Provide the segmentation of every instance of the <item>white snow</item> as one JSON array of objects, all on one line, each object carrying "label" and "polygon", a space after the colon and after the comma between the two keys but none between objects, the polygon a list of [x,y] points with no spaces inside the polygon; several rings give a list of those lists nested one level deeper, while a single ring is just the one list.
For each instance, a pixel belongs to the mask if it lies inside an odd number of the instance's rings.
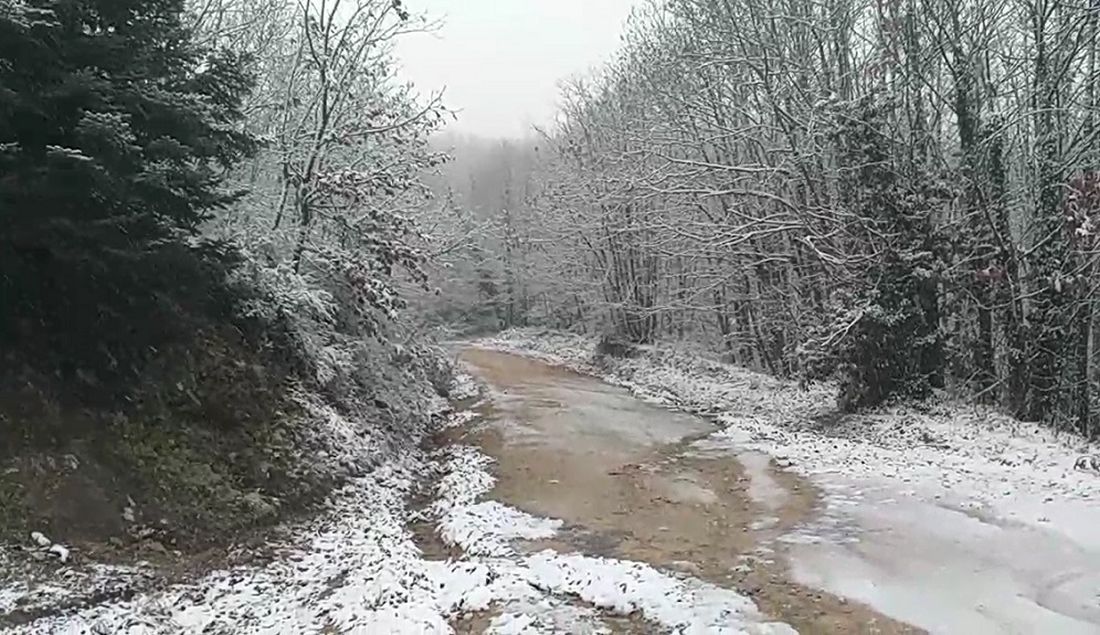
[{"label": "white snow", "polygon": [[476,397],[480,394],[480,387],[476,380],[470,373],[466,372],[459,367],[456,368],[449,392],[450,399],[457,401],[469,399]]},{"label": "white snow", "polygon": [[121,595],[148,582],[150,573],[138,567],[109,566],[100,564],[92,564],[81,567],[64,567],[51,571],[49,566],[44,572],[9,558],[0,546],[0,614],[21,610],[32,613],[48,610],[52,606],[66,602],[80,602],[89,597],[113,597]]},{"label": "white snow", "polygon": [[801,529],[798,536],[791,536],[791,559],[796,580],[874,605],[884,612],[936,633],[976,632],[1063,633],[1100,633],[1100,553],[1034,526],[954,508],[917,496],[901,496],[887,483],[874,488],[867,483],[829,477],[829,507],[824,518]]},{"label": "white snow", "polygon": [[329,512],[304,530],[312,539],[302,547],[290,550],[266,567],[214,572],[193,585],[185,585],[164,591],[139,594],[131,600],[95,606],[71,616],[60,616],[36,622],[17,632],[129,632],[135,628],[148,628],[158,632],[202,632],[207,629],[254,633],[306,632],[328,625],[338,629],[365,628],[393,629],[397,627],[445,632],[445,607],[438,605],[435,582],[401,522],[405,495],[412,483],[414,464],[392,463],[350,483],[333,498]]},{"label": "white snow", "polygon": [[54,544],[49,547],[48,552],[60,560],[60,562],[64,563],[68,562],[70,556],[70,552],[68,548],[59,544]]},{"label": "white snow", "polygon": [[782,508],[789,497],[789,493],[777,482],[770,471],[769,466],[771,459],[768,455],[757,452],[739,452],[736,457],[744,469],[750,480],[747,490],[748,495],[755,503],[768,510],[775,512]]},{"label": "white snow", "polygon": [[732,591],[689,578],[682,579],[660,572],[645,564],[573,554],[563,555],[548,550],[528,557],[524,564],[529,568],[531,581],[541,588],[560,594],[576,596],[588,603],[624,616],[638,611],[648,619],[677,633],[720,633],[787,634],[797,632],[785,624],[764,621],[751,600]]},{"label": "white snow", "polygon": [[554,633],[567,633],[571,635],[609,635],[612,631],[594,608],[572,605],[552,596],[543,596],[533,601],[509,601],[505,612],[493,619],[486,631],[486,635],[508,635]]},{"label": "white snow", "polygon": [[[921,496],[996,517],[1001,517],[1063,533],[1068,539],[1100,549],[1100,535],[1093,528],[1100,525],[1100,479],[1081,477],[1065,459],[1067,448],[1056,443],[1030,438],[980,422],[972,422],[968,431],[958,418],[936,422],[930,415],[925,422],[902,421],[896,425],[919,425],[943,442],[944,446],[921,444],[904,445],[883,426],[867,441],[822,436],[813,432],[786,430],[757,418],[722,415],[721,420],[728,428],[698,444],[702,448],[727,448],[731,451],[755,450],[789,458],[794,470],[811,477],[840,476],[874,483],[884,481],[896,487],[900,496]],[[980,438],[969,448],[968,436]],[[1026,462],[1015,459],[1023,454],[1029,458]]]},{"label": "white snow", "polygon": [[505,613],[494,618],[491,622],[487,631],[489,635],[516,635],[533,634],[539,632],[536,627],[536,621],[534,617],[526,614]]}]

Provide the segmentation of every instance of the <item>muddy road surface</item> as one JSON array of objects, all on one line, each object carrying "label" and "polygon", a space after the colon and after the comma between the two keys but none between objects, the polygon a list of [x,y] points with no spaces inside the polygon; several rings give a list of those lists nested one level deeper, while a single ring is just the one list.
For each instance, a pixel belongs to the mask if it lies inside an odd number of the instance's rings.
[{"label": "muddy road surface", "polygon": [[878,613],[864,605],[794,583],[788,568],[784,535],[814,517],[820,500],[812,483],[778,468],[768,456],[756,454],[705,453],[691,444],[714,430],[706,420],[647,405],[621,389],[591,378],[519,356],[469,348],[461,355],[468,368],[490,386],[490,398],[481,408],[482,419],[455,439],[478,446],[496,461],[494,499],[533,514],[564,520],[567,528],[551,541],[528,545],[533,550],[546,548],[640,561],[701,579],[749,595],[769,618],[788,623],[802,633],[912,633],[920,630]]}]

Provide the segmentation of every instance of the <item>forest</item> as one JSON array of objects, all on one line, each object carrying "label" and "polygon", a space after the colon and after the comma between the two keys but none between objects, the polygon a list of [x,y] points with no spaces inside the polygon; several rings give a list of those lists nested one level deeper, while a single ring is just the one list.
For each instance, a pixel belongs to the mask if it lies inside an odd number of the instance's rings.
[{"label": "forest", "polygon": [[1100,434],[1095,215],[1100,205],[1097,32],[1100,8],[1089,2],[958,0],[878,2],[779,0],[670,0],[645,3],[631,15],[615,59],[597,71],[565,82],[559,118],[525,140],[497,143],[458,137],[445,140],[456,156],[438,181],[451,236],[475,236],[444,256],[450,291],[431,305],[433,319],[463,322],[474,330],[530,325],[601,332],[635,346],[666,340],[696,343],[736,364],[803,381],[836,379],[839,407],[851,410],[943,392],[994,405],[1017,417],[1092,436]]},{"label": "forest", "polygon": [[628,19],[611,60],[561,80],[557,109],[519,139],[478,134],[444,88],[413,80],[404,60],[434,57],[404,45],[448,32],[436,9],[470,11],[437,49],[472,52],[458,81],[516,121],[532,121],[525,99],[545,88],[510,92],[505,84],[540,80],[535,53],[616,35],[586,0],[132,0],[0,0],[0,631],[16,634],[67,633],[411,633],[1095,633],[1100,625],[1100,50],[1100,0],[622,0]]}]

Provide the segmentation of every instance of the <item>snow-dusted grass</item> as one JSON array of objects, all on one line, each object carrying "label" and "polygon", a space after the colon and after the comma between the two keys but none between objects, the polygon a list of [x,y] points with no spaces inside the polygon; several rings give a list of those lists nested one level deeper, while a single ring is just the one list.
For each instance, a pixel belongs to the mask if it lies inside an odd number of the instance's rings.
[{"label": "snow-dusted grass", "polygon": [[59,603],[79,601],[89,597],[108,597],[124,595],[131,589],[146,583],[152,577],[150,572],[140,567],[130,567],[99,565],[83,567],[61,566],[57,571],[49,571],[48,567],[44,570],[29,566],[26,562],[10,559],[0,547],[0,571],[6,579],[0,579],[0,615],[18,611],[34,614]]},{"label": "snow-dusted grass", "polygon": [[[444,594],[467,576],[446,564],[424,562],[406,526],[408,494],[428,469],[428,460],[417,447],[419,429],[398,431],[350,420],[318,400],[302,396],[299,403],[311,413],[311,451],[327,468],[355,475],[331,495],[324,510],[311,520],[290,528],[292,536],[285,544],[273,545],[281,553],[268,564],[215,571],[192,582],[164,588],[155,570],[83,566],[34,577],[30,569],[0,572],[0,616],[19,608],[28,614],[45,616],[14,631],[26,633],[305,633],[330,627],[340,632],[450,632],[446,620],[464,598]],[[83,605],[93,597],[97,603],[75,611],[64,607]],[[0,565],[8,561],[0,547]]]},{"label": "snow-dusted grass", "polygon": [[387,463],[366,476],[354,479],[333,497],[325,514],[299,531],[308,539],[300,547],[290,548],[266,566],[214,572],[193,583],[139,594],[129,600],[105,603],[70,614],[41,619],[18,629],[14,633],[203,633],[298,634],[330,628],[335,632],[382,633],[451,633],[448,618],[459,613],[486,610],[495,602],[537,594],[524,578],[493,562],[434,562],[423,560],[404,522],[407,497],[417,477],[426,469],[421,456]]},{"label": "snow-dusted grass", "polygon": [[790,460],[793,469],[810,476],[834,474],[868,480],[884,479],[933,497],[943,497],[958,505],[981,508],[1028,523],[1046,524],[1077,539],[1100,543],[1100,535],[1077,522],[1055,522],[1054,516],[1073,516],[1063,502],[1094,519],[1100,511],[1100,477],[1073,468],[1081,453],[1100,451],[1078,437],[1014,420],[988,408],[950,401],[928,405],[926,411],[911,407],[884,408],[872,413],[837,418],[833,416],[834,388],[825,384],[802,389],[798,385],[669,347],[643,347],[635,359],[594,359],[595,339],[555,332],[517,330],[478,343],[482,346],[531,356],[593,374],[626,388],[647,400],[717,417],[726,428],[700,444],[705,449],[757,450]]},{"label": "snow-dusted grass", "polygon": [[461,547],[468,555],[487,556],[508,556],[514,553],[509,543],[518,539],[534,540],[552,537],[561,526],[561,521],[538,518],[492,500],[479,502],[477,500],[492,488],[494,480],[487,470],[491,459],[472,447],[459,445],[443,449],[444,472],[438,486],[438,498],[429,511],[438,518],[438,534],[446,544]]},{"label": "snow-dusted grass", "polygon": [[40,620],[16,632],[37,633],[187,633],[210,632],[267,633],[313,632],[327,625],[342,631],[358,627],[370,632],[397,632],[406,631],[447,632],[444,616],[448,608],[441,605],[437,592],[439,572],[430,571],[403,526],[404,502],[417,470],[414,461],[389,463],[343,487],[331,500],[328,512],[301,531],[311,538],[302,546],[289,550],[267,566],[215,572],[192,584],[137,595],[130,600],[99,605],[73,614]]}]

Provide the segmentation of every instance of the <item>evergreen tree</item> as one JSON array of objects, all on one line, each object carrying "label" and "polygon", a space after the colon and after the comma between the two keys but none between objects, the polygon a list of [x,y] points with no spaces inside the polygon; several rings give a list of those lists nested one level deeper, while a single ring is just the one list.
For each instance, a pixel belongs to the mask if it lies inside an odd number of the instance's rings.
[{"label": "evergreen tree", "polygon": [[8,0],[0,12],[0,269],[0,338],[32,345],[77,363],[120,366],[118,345],[162,310],[171,316],[170,298],[188,284],[187,270],[202,266],[196,234],[204,221],[234,198],[221,188],[224,171],[254,150],[255,142],[235,127],[251,82],[241,58],[196,47],[182,20],[184,0]]},{"label": "evergreen tree", "polygon": [[860,101],[852,116],[844,117],[838,133],[843,171],[842,199],[853,214],[853,232],[861,233],[867,249],[867,264],[859,273],[859,283],[849,308],[847,324],[837,325],[846,335],[835,339],[841,379],[839,404],[844,410],[875,405],[895,395],[922,396],[942,382],[942,360],[937,299],[937,276],[940,269],[931,217],[937,195],[930,178],[919,173],[918,167],[903,172],[902,163],[893,154],[885,124],[891,112],[889,102],[872,95]]}]

